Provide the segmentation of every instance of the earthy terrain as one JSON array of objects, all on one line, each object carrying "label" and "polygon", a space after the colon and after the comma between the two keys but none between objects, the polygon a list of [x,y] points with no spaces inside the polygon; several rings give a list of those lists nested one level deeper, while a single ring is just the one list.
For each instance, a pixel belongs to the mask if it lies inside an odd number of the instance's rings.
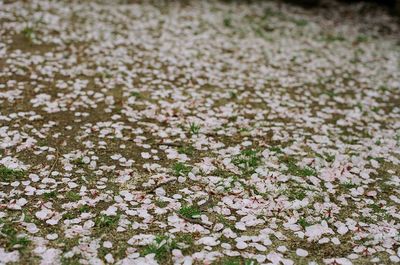
[{"label": "earthy terrain", "polygon": [[379,6],[366,3],[346,5],[328,1],[319,8],[307,9],[271,1],[82,1],[37,1],[0,2],[0,264],[262,264],[392,264],[400,262],[400,31],[398,21]]}]

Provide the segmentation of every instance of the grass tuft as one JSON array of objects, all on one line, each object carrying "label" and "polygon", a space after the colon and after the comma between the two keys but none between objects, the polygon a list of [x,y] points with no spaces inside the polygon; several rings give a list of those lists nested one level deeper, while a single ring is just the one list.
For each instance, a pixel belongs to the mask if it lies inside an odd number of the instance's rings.
[{"label": "grass tuft", "polygon": [[9,182],[17,180],[20,180],[25,174],[25,172],[21,170],[17,170],[8,168],[4,166],[0,166],[0,180],[3,181]]},{"label": "grass tuft", "polygon": [[183,216],[187,218],[191,218],[191,219],[199,217],[201,215],[201,211],[199,207],[192,205],[191,206],[185,205],[186,206],[182,206],[178,212]]},{"label": "grass tuft", "polygon": [[57,193],[54,191],[49,191],[51,192],[47,192],[43,194],[43,195],[46,200],[55,199],[57,197]]},{"label": "grass tuft", "polygon": [[185,155],[192,156],[194,154],[195,150],[195,148],[191,145],[187,145],[189,146],[182,146],[178,147],[178,153],[183,154],[187,154]]},{"label": "grass tuft", "polygon": [[95,219],[95,226],[99,228],[111,228],[116,226],[117,225],[120,218],[120,216],[118,215],[114,216],[100,215]]},{"label": "grass tuft", "polygon": [[65,196],[68,200],[72,201],[76,202],[74,201],[79,201],[81,197],[80,196],[79,194],[73,191],[68,191]]},{"label": "grass tuft", "polygon": [[305,218],[301,218],[298,220],[298,224],[304,229],[309,226],[311,225]]},{"label": "grass tuft", "polygon": [[25,38],[29,40],[29,41],[33,41],[33,40],[35,37],[35,32],[33,28],[28,26],[24,28],[21,32]]},{"label": "grass tuft", "polygon": [[72,165],[73,164],[79,167],[85,165],[84,161],[83,163],[83,158],[81,157],[79,158],[77,158],[72,161]]},{"label": "grass tuft", "polygon": [[25,249],[30,243],[31,241],[29,238],[24,235],[19,233],[15,224],[9,221],[2,219],[0,219],[0,245],[4,246],[7,250],[11,250],[17,248],[21,250]]},{"label": "grass tuft", "polygon": [[252,174],[254,173],[256,169],[261,163],[261,157],[259,156],[257,151],[250,149],[245,150],[241,151],[241,153],[233,157],[232,162],[233,164],[243,171],[243,173],[247,175]]},{"label": "grass tuft", "polygon": [[194,123],[190,123],[189,126],[189,133],[193,135],[195,134],[199,134],[201,126],[200,128],[200,125]]},{"label": "grass tuft", "polygon": [[352,181],[347,181],[349,182],[341,183],[340,186],[342,187],[349,190],[353,188],[356,188],[357,186],[356,184],[351,182]]},{"label": "grass tuft", "polygon": [[291,201],[298,200],[302,200],[307,197],[307,195],[305,191],[301,188],[299,187],[295,187],[297,188],[292,188],[288,190],[287,189],[284,193],[288,198]]},{"label": "grass tuft", "polygon": [[287,168],[288,168],[285,173],[300,177],[315,176],[317,175],[317,172],[312,168],[305,166],[307,167],[301,167],[297,165],[297,160],[292,157],[285,156],[280,158],[280,161],[286,164]]},{"label": "grass tuft", "polygon": [[171,251],[174,249],[178,249],[178,243],[173,239],[167,236],[163,235],[158,235],[155,239],[153,243],[145,247],[140,253],[143,257],[149,254],[155,254],[155,259],[161,263],[171,260]]},{"label": "grass tuft", "polygon": [[174,173],[174,175],[179,176],[186,176],[190,171],[191,173],[192,167],[186,165],[180,162],[176,163],[172,166],[172,169]]},{"label": "grass tuft", "polygon": [[256,265],[260,264],[256,261],[251,259],[245,259],[241,257],[224,257],[212,264],[221,265]]}]

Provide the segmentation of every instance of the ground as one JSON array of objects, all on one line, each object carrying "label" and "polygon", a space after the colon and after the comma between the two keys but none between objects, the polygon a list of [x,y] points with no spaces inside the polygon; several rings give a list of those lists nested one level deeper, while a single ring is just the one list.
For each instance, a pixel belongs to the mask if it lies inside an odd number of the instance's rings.
[{"label": "ground", "polygon": [[385,11],[371,4],[360,3],[348,5],[327,1],[317,8],[308,10],[274,1],[80,1],[0,1],[0,264],[253,264],[390,264],[400,262],[400,47],[398,22]]}]

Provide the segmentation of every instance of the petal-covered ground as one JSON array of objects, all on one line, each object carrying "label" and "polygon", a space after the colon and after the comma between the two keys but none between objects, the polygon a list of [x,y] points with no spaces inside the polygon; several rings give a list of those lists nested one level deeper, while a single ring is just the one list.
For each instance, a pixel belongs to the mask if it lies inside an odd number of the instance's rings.
[{"label": "petal-covered ground", "polygon": [[276,2],[156,1],[152,2],[126,1],[81,2],[36,0],[0,3],[0,264],[264,264],[390,264],[400,262],[400,59],[399,24],[383,10],[370,4],[343,5],[328,1],[321,7],[308,10]]}]

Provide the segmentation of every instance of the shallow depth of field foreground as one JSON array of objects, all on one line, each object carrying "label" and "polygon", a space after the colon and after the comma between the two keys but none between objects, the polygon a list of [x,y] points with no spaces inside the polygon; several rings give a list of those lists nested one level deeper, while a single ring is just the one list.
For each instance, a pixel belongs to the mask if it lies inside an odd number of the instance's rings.
[{"label": "shallow depth of field foreground", "polygon": [[70,2],[41,0],[0,3],[0,264],[187,264],[249,265],[262,264],[391,264],[400,263],[400,31],[398,22],[380,7],[365,3],[346,5],[329,1],[313,10],[271,1],[210,1],[154,2],[124,1]]}]

